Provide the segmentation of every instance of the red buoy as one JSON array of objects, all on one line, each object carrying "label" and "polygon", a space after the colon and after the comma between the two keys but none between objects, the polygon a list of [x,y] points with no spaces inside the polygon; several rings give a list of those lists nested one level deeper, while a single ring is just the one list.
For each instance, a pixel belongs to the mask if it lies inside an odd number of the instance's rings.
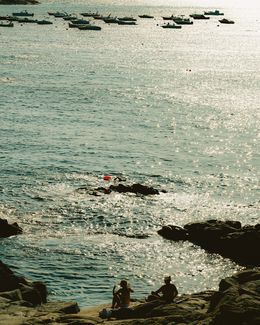
[{"label": "red buoy", "polygon": [[103,180],[107,181],[111,180],[111,176],[107,175],[104,175],[103,178]]}]

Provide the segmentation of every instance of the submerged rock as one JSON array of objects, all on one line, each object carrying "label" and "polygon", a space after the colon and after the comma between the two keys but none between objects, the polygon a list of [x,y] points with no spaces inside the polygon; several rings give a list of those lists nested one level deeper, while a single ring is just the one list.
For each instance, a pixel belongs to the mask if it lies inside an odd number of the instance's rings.
[{"label": "submerged rock", "polygon": [[258,248],[260,245],[260,224],[253,226],[241,226],[240,222],[234,221],[230,221],[208,220],[209,221],[187,224],[183,228],[175,226],[165,226],[157,232],[166,239],[178,241],[179,240],[187,240],[202,247],[210,252],[217,253],[225,257],[230,258],[239,264],[244,265],[252,265],[256,266],[260,265],[260,256]]},{"label": "submerged rock", "polygon": [[1,219],[0,217],[0,238],[2,238],[9,237],[14,235],[21,234],[22,233],[22,229],[19,227],[17,223],[9,224],[8,223],[6,219]]}]

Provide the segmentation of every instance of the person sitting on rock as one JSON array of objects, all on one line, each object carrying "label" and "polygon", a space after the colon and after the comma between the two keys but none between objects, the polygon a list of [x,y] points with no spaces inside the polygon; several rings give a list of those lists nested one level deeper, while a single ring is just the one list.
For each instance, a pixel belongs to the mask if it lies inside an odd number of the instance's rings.
[{"label": "person sitting on rock", "polygon": [[120,283],[120,287],[121,287],[119,290],[115,291],[115,287],[114,286],[113,292],[112,309],[117,308],[128,308],[130,304],[130,296],[131,292],[134,292],[132,288],[129,286],[127,281],[126,280],[122,280]]},{"label": "person sitting on rock", "polygon": [[165,284],[162,286],[156,291],[152,291],[151,293],[146,300],[146,301],[161,300],[167,303],[172,303],[175,298],[178,294],[178,291],[175,285],[171,283],[171,276],[166,276],[164,279]]}]

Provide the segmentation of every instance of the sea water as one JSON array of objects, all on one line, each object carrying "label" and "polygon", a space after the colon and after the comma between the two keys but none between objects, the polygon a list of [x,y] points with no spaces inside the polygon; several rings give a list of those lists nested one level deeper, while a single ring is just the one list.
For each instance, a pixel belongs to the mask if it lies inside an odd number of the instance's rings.
[{"label": "sea water", "polygon": [[[134,298],[142,298],[161,285],[164,274],[171,274],[180,293],[189,293],[209,289],[217,289],[220,279],[242,268],[231,261],[207,252],[188,242],[171,242],[160,237],[156,232],[162,225],[173,224],[181,226],[187,223],[210,219],[239,220],[243,225],[259,223],[259,179],[260,23],[256,2],[218,1],[165,1],[159,0],[119,1],[75,1],[46,1],[36,6],[1,6],[1,16],[25,9],[34,12],[36,19],[49,18],[54,25],[15,24],[14,28],[1,28],[0,33],[0,119],[0,166],[1,170],[0,197],[0,217],[12,222],[17,221],[23,229],[23,234],[12,238],[2,239],[0,246],[1,260],[6,263],[16,272],[33,280],[41,280],[47,284],[50,300],[76,300],[82,306],[92,306],[111,299],[113,286],[123,278],[128,279],[135,291]],[[48,16],[48,11],[64,11],[68,13],[97,12],[104,15],[137,17],[137,26],[122,26],[96,21],[92,22],[102,27],[101,31],[84,31],[68,28],[68,22]],[[83,186],[90,190],[114,184],[103,180],[103,175],[124,177],[127,184],[140,183],[162,190],[160,195],[143,197],[138,195],[114,193],[94,196],[76,189]],[[162,16],[187,15],[215,9],[225,12],[225,17],[235,21],[235,25],[221,25],[216,16],[176,30],[162,29]],[[154,15],[154,19],[139,19],[140,14]]]}]

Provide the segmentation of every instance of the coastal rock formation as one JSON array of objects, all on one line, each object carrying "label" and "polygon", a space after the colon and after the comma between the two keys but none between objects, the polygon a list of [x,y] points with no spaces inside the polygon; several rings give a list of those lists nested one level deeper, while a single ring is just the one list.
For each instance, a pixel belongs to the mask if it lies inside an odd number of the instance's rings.
[{"label": "coastal rock formation", "polygon": [[260,224],[253,226],[249,226],[249,225],[242,227],[240,222],[234,221],[230,221],[208,220],[209,221],[188,224],[184,226],[184,228],[172,225],[165,226],[157,232],[164,238],[176,241],[183,240],[188,240],[193,243],[198,245],[210,252],[216,253],[229,258],[241,265],[249,265],[260,266],[260,256],[258,248],[260,245]]},{"label": "coastal rock formation", "polygon": [[99,193],[108,194],[112,192],[125,193],[133,193],[139,195],[145,195],[143,196],[150,195],[156,195],[160,194],[159,190],[155,189],[155,188],[144,185],[137,183],[130,185],[126,185],[119,183],[120,184],[115,184],[111,185],[107,188],[103,187],[99,187],[93,190],[90,190],[86,187],[81,187],[76,190],[77,192],[82,193],[87,193],[91,195],[99,195]]},{"label": "coastal rock formation", "polygon": [[[260,324],[260,270],[246,270],[224,279],[220,281],[219,287],[219,291],[208,291],[191,294],[184,294],[176,298],[174,303],[167,304],[160,301],[137,303],[131,308],[127,310],[123,309],[114,312],[109,320],[100,318],[99,311],[105,307],[109,309],[109,305],[98,306],[91,309],[79,311],[77,303],[73,302],[45,302],[34,305],[27,300],[23,290],[24,286],[29,286],[28,281],[21,277],[15,276],[11,270],[4,264],[0,261],[0,276],[1,280],[0,305],[0,325],[15,324],[35,324],[33,325],[48,324],[54,325],[56,324],[67,325],[84,324],[93,325],[102,323],[104,325],[155,325],[159,324],[188,325],[253,325]],[[39,295],[42,296],[42,300],[46,300],[46,288],[42,283],[41,286],[36,285]]]},{"label": "coastal rock formation", "polygon": [[[120,324],[131,325],[142,324],[147,325],[154,324],[172,324],[176,325],[180,324],[199,325],[229,325],[233,324],[240,325],[249,325],[260,324],[260,271],[254,270],[245,270],[222,280],[219,285],[219,291],[209,291],[188,295],[183,295],[178,298],[175,303],[165,304],[157,301],[149,303],[144,303],[132,308],[132,313],[128,320],[114,321],[104,322],[104,324]],[[116,318],[126,318],[120,316]]]},{"label": "coastal rock formation", "polygon": [[43,303],[47,302],[47,291],[46,287],[43,283],[38,281],[36,282],[31,282],[27,280],[23,277],[20,277],[14,274],[5,264],[0,261],[0,297],[2,297],[10,300],[26,302],[33,306]]},{"label": "coastal rock formation", "polygon": [[8,237],[11,236],[15,235],[20,234],[22,233],[22,229],[19,227],[17,223],[9,224],[8,223],[6,219],[1,219],[0,217],[0,238]]},{"label": "coastal rock formation", "polygon": [[47,290],[45,285],[41,282],[32,282],[27,280],[23,277],[20,277],[14,274],[10,268],[0,261],[0,315],[1,313],[0,322],[1,325],[14,324],[41,324],[45,323],[52,324],[62,316],[68,313],[75,313],[79,312],[79,308],[76,302],[47,302]]}]

